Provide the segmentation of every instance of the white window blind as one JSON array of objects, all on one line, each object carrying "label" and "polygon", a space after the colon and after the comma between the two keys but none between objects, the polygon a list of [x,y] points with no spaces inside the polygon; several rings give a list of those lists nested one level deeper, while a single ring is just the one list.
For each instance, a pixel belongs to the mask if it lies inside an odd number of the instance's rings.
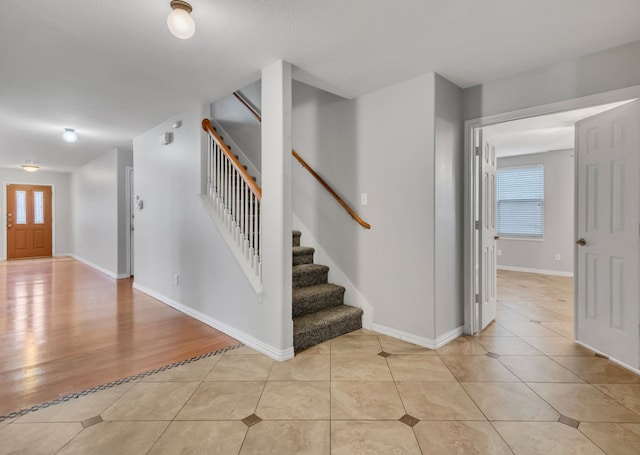
[{"label": "white window blind", "polygon": [[502,236],[513,237],[543,238],[544,230],[544,169],[543,165],[502,168],[498,169],[498,189],[497,193],[498,203],[498,234]]}]

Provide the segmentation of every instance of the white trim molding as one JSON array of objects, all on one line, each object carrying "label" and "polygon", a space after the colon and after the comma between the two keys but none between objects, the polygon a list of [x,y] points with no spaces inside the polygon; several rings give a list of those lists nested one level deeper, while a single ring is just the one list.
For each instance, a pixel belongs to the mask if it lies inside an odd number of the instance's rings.
[{"label": "white trim molding", "polygon": [[463,334],[463,326],[458,327],[446,333],[435,339],[426,338],[414,334],[390,327],[379,324],[373,323],[373,330],[380,333],[430,349],[438,349]]},{"label": "white trim molding", "polygon": [[285,361],[294,357],[294,351],[293,346],[285,349],[279,349],[265,343],[227,324],[189,307],[168,297],[154,291],[144,286],[134,282],[132,287],[187,315],[196,319],[205,324],[230,336],[248,346],[277,361]]},{"label": "white trim molding", "polygon": [[552,270],[540,269],[521,267],[501,265],[497,265],[496,269],[501,270],[532,273],[547,275],[559,276],[568,277],[572,277],[574,276],[573,272],[569,272]]},{"label": "white trim molding", "polygon": [[128,276],[122,276],[115,273],[105,268],[83,258],[74,254],[70,253],[67,255],[78,261],[93,268],[98,271],[105,274],[114,279],[128,278]]}]

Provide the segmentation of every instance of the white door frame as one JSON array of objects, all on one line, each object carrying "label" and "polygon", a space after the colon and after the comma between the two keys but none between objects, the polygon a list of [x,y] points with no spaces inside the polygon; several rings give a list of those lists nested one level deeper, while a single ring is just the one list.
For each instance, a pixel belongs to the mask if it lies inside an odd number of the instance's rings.
[{"label": "white door frame", "polygon": [[[627,100],[640,97],[640,85],[563,101],[478,118],[465,121],[464,128],[464,259],[464,292],[463,296],[464,312],[464,333],[471,334],[478,332],[475,289],[475,258],[474,253],[477,249],[475,234],[476,187],[475,183],[478,176],[474,146],[474,137],[476,129],[503,122],[578,109]],[[577,303],[574,298],[574,315],[576,310]],[[574,277],[576,265],[574,261]]]},{"label": "white door frame", "polygon": [[133,167],[129,166],[125,167],[126,177],[126,201],[125,208],[127,216],[126,217],[126,227],[125,227],[127,234],[125,239],[126,241],[126,270],[125,272],[127,277],[131,277],[131,258],[133,253],[131,245],[131,238],[132,234],[131,227],[131,215],[133,207],[132,208],[133,189],[131,184],[133,173]]}]

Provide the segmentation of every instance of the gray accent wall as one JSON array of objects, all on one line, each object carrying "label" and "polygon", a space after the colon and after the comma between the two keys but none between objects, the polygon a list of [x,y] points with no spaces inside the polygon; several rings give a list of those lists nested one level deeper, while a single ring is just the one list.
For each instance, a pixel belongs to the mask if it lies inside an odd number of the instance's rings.
[{"label": "gray accent wall", "polygon": [[640,42],[635,42],[607,50],[563,61],[537,69],[492,81],[466,89],[464,93],[464,119],[472,119],[557,102],[634,86],[640,85]]},{"label": "gray accent wall", "polygon": [[[517,156],[498,158],[498,168],[540,164],[544,165],[544,238],[540,240],[525,240],[501,238],[497,243],[497,249],[501,251],[501,255],[497,257],[498,268],[502,266],[520,268],[543,272],[555,272],[566,275],[573,274],[574,234],[574,199],[575,159],[573,150],[563,150]],[[560,261],[555,260],[555,254],[560,254]]]}]

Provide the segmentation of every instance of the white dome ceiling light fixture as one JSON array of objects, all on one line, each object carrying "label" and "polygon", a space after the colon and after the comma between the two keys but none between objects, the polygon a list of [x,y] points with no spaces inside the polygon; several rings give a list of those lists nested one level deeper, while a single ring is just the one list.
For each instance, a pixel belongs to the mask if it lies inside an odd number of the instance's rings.
[{"label": "white dome ceiling light fixture", "polygon": [[65,130],[62,136],[65,141],[68,142],[72,143],[77,141],[77,135],[74,129],[70,128],[65,128]]},{"label": "white dome ceiling light fixture", "polygon": [[172,10],[167,19],[167,25],[171,33],[176,37],[183,40],[191,38],[195,32],[195,23],[190,14],[192,11],[192,6],[188,3],[182,0],[172,0],[170,3]]},{"label": "white dome ceiling light fixture", "polygon": [[36,172],[39,168],[39,167],[35,162],[31,161],[25,161],[22,165],[21,167],[26,171],[29,172]]}]

